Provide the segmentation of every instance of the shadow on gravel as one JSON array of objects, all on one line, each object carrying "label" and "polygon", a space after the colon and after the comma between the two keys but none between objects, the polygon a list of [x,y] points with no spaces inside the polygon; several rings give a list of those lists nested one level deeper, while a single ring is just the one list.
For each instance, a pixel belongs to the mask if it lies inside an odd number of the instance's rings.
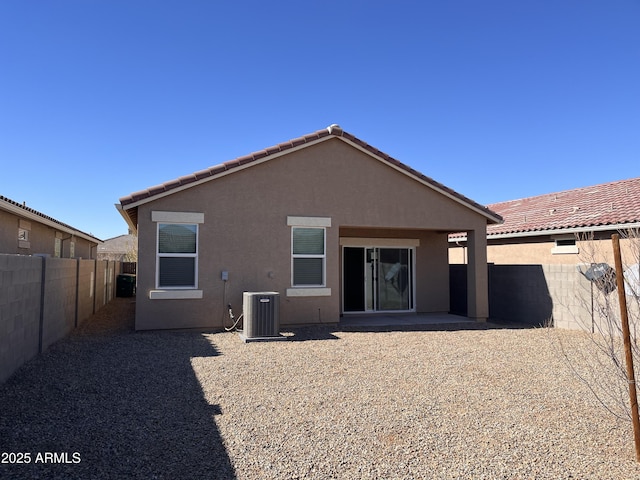
[{"label": "shadow on gravel", "polygon": [[286,332],[288,341],[294,342],[324,340],[339,340],[340,338],[334,334],[337,332],[400,332],[423,331],[454,331],[477,330],[512,329],[523,329],[538,328],[527,324],[520,324],[512,322],[491,321],[489,322],[474,322],[466,321],[464,322],[440,323],[420,323],[412,324],[406,323],[394,325],[390,324],[351,325],[337,324],[291,327]]},{"label": "shadow on gravel", "polygon": [[471,322],[449,323],[419,324],[391,325],[347,325],[338,327],[339,331],[348,332],[400,332],[423,331],[463,331],[484,330],[507,329],[526,329],[537,328],[530,325],[511,323],[501,323],[493,322]]},{"label": "shadow on gravel", "polygon": [[332,333],[332,327],[324,325],[319,325],[317,326],[310,326],[292,327],[287,331],[291,333],[291,335],[287,337],[288,341],[298,342],[302,341],[329,340],[339,340],[339,338]]},{"label": "shadow on gravel", "polygon": [[131,319],[135,308],[130,299],[116,298],[81,329],[23,367],[0,388],[0,452],[29,454],[29,464],[0,464],[0,479],[72,479],[133,478],[156,479],[232,479],[236,477],[213,417],[222,413],[217,405],[208,405],[191,365],[190,358],[217,356],[216,348],[198,333],[167,332],[133,333]]}]

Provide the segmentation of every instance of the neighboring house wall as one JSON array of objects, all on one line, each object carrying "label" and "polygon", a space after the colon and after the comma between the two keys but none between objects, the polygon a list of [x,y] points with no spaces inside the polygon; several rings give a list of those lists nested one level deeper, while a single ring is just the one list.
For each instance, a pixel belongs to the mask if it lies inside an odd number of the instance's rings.
[{"label": "neighboring house wall", "polygon": [[95,258],[100,240],[71,228],[39,213],[21,206],[0,196],[0,253],[27,255],[44,255],[61,258]]},{"label": "neighboring house wall", "polygon": [[0,382],[6,380],[16,369],[55,342],[63,338],[85,321],[115,295],[115,272],[119,266],[114,262],[100,262],[92,260],[62,259],[0,254]]},{"label": "neighboring house wall", "polygon": [[[637,238],[640,227],[640,177],[493,204],[488,207],[503,217],[503,223],[489,226],[487,230],[488,262],[498,264],[562,264],[611,261],[610,251],[611,235],[622,231],[622,238],[629,232]],[[465,263],[465,237],[462,233],[450,236],[451,263]],[[628,244],[623,238],[621,246],[624,255],[629,253]],[[600,255],[608,258],[597,259]]]},{"label": "neighboring house wall", "polygon": [[[619,231],[614,230],[609,231],[590,233],[583,233],[576,235],[563,235],[562,239],[575,239],[575,248],[558,247],[554,239],[548,238],[531,237],[527,238],[505,240],[496,245],[496,241],[489,238],[487,249],[487,259],[489,263],[499,265],[535,264],[542,265],[562,265],[567,264],[580,265],[595,262],[606,262],[613,266],[613,253],[611,241],[611,235],[617,233],[622,235],[620,242],[623,259],[628,259],[627,264],[636,263],[632,260],[637,256],[632,240],[624,237],[629,233],[624,230]],[[459,246],[451,241],[449,251],[450,264],[465,264],[467,255],[466,246]]]},{"label": "neighboring house wall", "polygon": [[[136,329],[195,327],[221,327],[225,321],[227,302],[240,311],[243,291],[276,291],[281,293],[280,315],[282,324],[337,322],[342,312],[341,283],[341,245],[381,239],[401,239],[420,243],[416,250],[416,310],[420,312],[447,312],[449,306],[447,249],[449,232],[466,231],[476,239],[473,258],[480,258],[474,278],[472,302],[472,316],[482,318],[487,315],[486,290],[486,228],[487,218],[337,139],[332,139],[216,179],[211,182],[176,191],[138,206],[139,265],[137,278]],[[157,221],[153,221],[154,212],[194,212],[202,215],[198,240],[198,289],[203,297],[186,300],[150,298],[156,284]],[[313,296],[301,289],[291,289],[291,227],[287,221],[292,217],[316,217],[331,223],[326,229],[326,285]],[[228,271],[228,282],[221,279],[221,271]]]}]

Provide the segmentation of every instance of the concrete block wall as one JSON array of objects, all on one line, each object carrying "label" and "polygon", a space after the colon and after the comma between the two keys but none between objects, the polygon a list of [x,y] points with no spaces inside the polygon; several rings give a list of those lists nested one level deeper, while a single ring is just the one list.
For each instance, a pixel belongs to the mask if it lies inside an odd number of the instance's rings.
[{"label": "concrete block wall", "polygon": [[98,310],[107,303],[106,285],[107,285],[107,261],[96,262],[95,281],[95,309]]},{"label": "concrete block wall", "polygon": [[542,266],[553,303],[552,313],[554,327],[576,330],[591,330],[591,301],[590,297],[591,289],[591,283],[577,270],[576,265],[562,264],[558,265],[546,265]]},{"label": "concrete block wall", "polygon": [[[558,328],[590,331],[603,322],[598,313],[598,302],[607,304],[611,307],[609,319],[619,317],[617,294],[613,292],[604,298],[594,285],[593,290],[595,307],[591,308],[592,285],[577,269],[575,264],[525,265],[496,265],[490,264],[488,268],[489,278],[489,303],[490,319],[518,322],[536,326],[551,324]],[[452,273],[450,280],[456,283],[451,285],[452,298],[451,303],[451,312],[459,314],[466,314],[456,302],[453,291],[457,297],[466,295],[464,280],[466,278],[465,265],[451,265]],[[638,308],[630,309],[630,318]]]},{"label": "concrete block wall", "polygon": [[53,343],[63,338],[115,296],[116,284],[116,274],[119,270],[118,262],[72,259],[48,258],[0,254],[0,384],[24,363],[43,351]]},{"label": "concrete block wall", "polygon": [[552,317],[552,302],[544,268],[539,265],[489,265],[489,293],[490,317],[505,320],[516,319],[520,322],[532,325],[546,325]]},{"label": "concrete block wall", "polygon": [[77,261],[59,258],[46,258],[45,263],[45,280],[43,314],[42,350],[68,335],[75,326],[76,281]]},{"label": "concrete block wall", "polygon": [[112,261],[106,261],[106,271],[107,273],[105,281],[105,304],[110,302],[114,298],[115,294],[116,280],[117,271],[120,269],[115,267],[118,262]]},{"label": "concrete block wall", "polygon": [[94,313],[95,307],[95,284],[96,280],[95,276],[96,264],[96,260],[80,260],[78,263],[78,287],[77,310],[77,326],[81,325]]},{"label": "concrete block wall", "polygon": [[40,305],[43,258],[13,255],[0,255],[0,382],[4,381],[12,373],[23,364],[39,353],[40,311]]}]

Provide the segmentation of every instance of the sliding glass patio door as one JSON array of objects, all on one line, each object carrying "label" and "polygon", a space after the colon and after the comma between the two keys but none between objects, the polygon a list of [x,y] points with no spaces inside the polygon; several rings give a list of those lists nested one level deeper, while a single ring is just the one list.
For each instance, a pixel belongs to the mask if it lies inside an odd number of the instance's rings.
[{"label": "sliding glass patio door", "polygon": [[411,311],[414,307],[413,289],[414,265],[412,248],[372,247],[345,247],[343,253],[343,266],[344,312],[371,311]]}]

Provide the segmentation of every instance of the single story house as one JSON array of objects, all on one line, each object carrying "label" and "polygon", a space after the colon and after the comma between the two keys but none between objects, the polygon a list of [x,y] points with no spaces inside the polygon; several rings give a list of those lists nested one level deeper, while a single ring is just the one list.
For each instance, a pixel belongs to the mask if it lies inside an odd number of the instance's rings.
[{"label": "single story house", "polygon": [[[492,204],[487,207],[505,219],[502,224],[495,224],[487,226],[487,261],[497,265],[506,264],[541,264],[545,265],[562,264],[587,264],[593,261],[612,263],[611,234],[623,231],[637,232],[640,228],[640,177]],[[450,235],[450,260],[452,264],[465,263],[467,255],[466,237],[464,233]],[[634,253],[628,239],[623,238],[621,242],[623,253],[628,259],[628,263],[634,263]]]},{"label": "single story house", "polygon": [[97,255],[97,247],[102,241],[90,234],[86,233],[31,208],[0,195],[0,253],[7,254],[34,255],[45,255],[50,257],[95,259]]},{"label": "single story house", "polygon": [[281,325],[337,323],[342,315],[383,312],[449,312],[448,235],[454,232],[466,232],[469,268],[467,278],[468,316],[483,321],[488,315],[486,243],[486,227],[501,222],[501,216],[402,163],[341,129],[336,125],[123,197],[116,206],[138,238],[136,329],[197,328],[220,328],[227,323],[227,303],[239,313],[244,292],[279,292]]},{"label": "single story house", "polygon": [[98,260],[105,260],[123,262],[136,262],[137,258],[137,239],[135,235],[128,233],[104,240],[102,244],[98,248]]}]

